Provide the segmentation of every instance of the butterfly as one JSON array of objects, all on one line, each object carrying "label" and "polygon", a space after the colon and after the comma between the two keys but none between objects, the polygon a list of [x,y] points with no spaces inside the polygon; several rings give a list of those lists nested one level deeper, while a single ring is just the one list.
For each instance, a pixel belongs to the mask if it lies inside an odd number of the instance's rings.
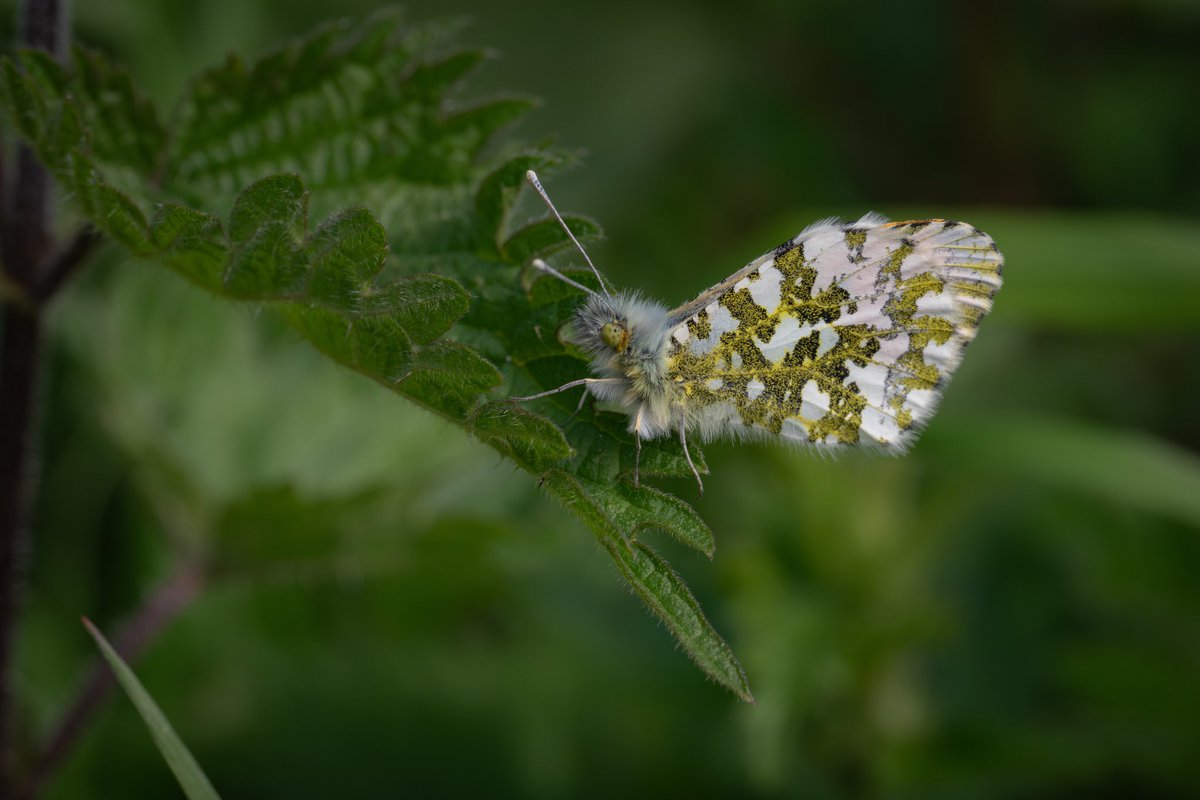
[{"label": "butterfly", "polygon": [[634,293],[612,291],[554,206],[532,169],[526,176],[585,259],[600,285],[599,292],[574,281],[539,259],[532,266],[586,293],[568,336],[590,357],[592,377],[571,381],[551,391],[511,399],[529,401],[583,386],[580,409],[589,394],[626,414],[640,456],[641,441],[676,434],[702,495],[703,483],[686,444],[690,434],[706,441],[722,438],[782,440],[829,450],[862,445],[901,453],[933,415],[944,390],[1000,287],[1003,258],[991,237],[966,223],[937,218],[891,222],[873,212],[852,223],[830,218],[815,223],[687,303],[673,309]]}]

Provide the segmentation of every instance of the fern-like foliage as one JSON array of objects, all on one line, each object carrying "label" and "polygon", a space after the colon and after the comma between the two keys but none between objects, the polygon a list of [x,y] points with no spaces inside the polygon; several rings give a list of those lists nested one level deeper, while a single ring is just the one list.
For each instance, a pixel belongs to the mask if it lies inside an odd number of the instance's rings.
[{"label": "fern-like foliage", "polygon": [[[743,669],[672,568],[640,538],[643,530],[658,529],[712,557],[713,534],[687,502],[629,480],[634,448],[620,417],[590,410],[571,418],[572,401],[544,400],[537,415],[503,399],[502,388],[525,393],[583,375],[586,364],[555,337],[580,300],[576,290],[543,278],[524,283],[529,260],[563,253],[567,238],[551,219],[512,219],[526,170],[554,171],[570,156],[547,147],[494,141],[497,131],[533,107],[529,99],[503,98],[468,104],[455,102],[457,84],[484,56],[477,50],[451,50],[446,28],[408,28],[390,13],[356,25],[329,26],[248,64],[235,57],[197,77],[167,122],[137,90],[127,73],[98,53],[77,48],[68,68],[37,51],[1,64],[0,103],[87,221],[130,252],[169,267],[209,293],[271,306],[321,352],[461,427],[533,475],[592,531],[630,585],[708,675],[747,701],[751,697]],[[678,448],[652,442],[642,450],[642,475],[687,476],[689,471]],[[595,222],[569,215],[567,224],[583,240],[600,234]]]}]

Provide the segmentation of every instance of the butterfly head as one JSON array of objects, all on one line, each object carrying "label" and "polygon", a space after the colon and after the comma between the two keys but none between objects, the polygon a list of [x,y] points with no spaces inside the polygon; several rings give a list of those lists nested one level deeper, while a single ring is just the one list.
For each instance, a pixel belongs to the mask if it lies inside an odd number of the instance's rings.
[{"label": "butterfly head", "polygon": [[620,321],[614,320],[603,324],[600,328],[599,335],[602,342],[617,353],[621,353],[628,347],[630,335],[628,327]]},{"label": "butterfly head", "polygon": [[666,311],[661,305],[626,293],[618,293],[611,299],[597,295],[589,296],[576,313],[571,330],[571,339],[586,352],[591,359],[594,371],[603,376],[629,377],[633,373],[645,372],[648,362],[665,362]]},{"label": "butterfly head", "polygon": [[605,360],[617,358],[629,348],[631,336],[630,324],[627,316],[622,311],[622,304],[618,301],[614,302],[598,295],[591,295],[577,311],[574,321],[572,339],[594,358]]}]

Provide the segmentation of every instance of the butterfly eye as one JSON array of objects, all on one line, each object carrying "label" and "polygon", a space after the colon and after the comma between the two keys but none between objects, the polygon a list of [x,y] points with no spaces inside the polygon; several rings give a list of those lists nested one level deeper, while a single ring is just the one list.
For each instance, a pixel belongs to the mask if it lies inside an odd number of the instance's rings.
[{"label": "butterfly eye", "polygon": [[605,344],[619,352],[623,351],[628,342],[628,333],[626,329],[618,323],[611,322],[602,326],[600,330],[600,337]]}]

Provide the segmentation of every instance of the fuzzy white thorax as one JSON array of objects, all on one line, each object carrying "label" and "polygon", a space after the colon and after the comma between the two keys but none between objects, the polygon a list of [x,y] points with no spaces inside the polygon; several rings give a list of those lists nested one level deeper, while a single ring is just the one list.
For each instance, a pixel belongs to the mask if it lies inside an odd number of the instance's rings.
[{"label": "fuzzy white thorax", "polygon": [[[671,321],[666,306],[636,294],[623,292],[609,298],[591,294],[577,312],[573,324],[572,338],[590,357],[593,374],[614,381],[589,385],[588,390],[600,400],[617,405],[630,416],[630,430],[644,440],[678,430],[684,409],[674,401],[675,388],[668,379],[668,356]],[[613,347],[602,338],[601,329],[608,323],[616,323],[628,336],[621,349]]]}]

